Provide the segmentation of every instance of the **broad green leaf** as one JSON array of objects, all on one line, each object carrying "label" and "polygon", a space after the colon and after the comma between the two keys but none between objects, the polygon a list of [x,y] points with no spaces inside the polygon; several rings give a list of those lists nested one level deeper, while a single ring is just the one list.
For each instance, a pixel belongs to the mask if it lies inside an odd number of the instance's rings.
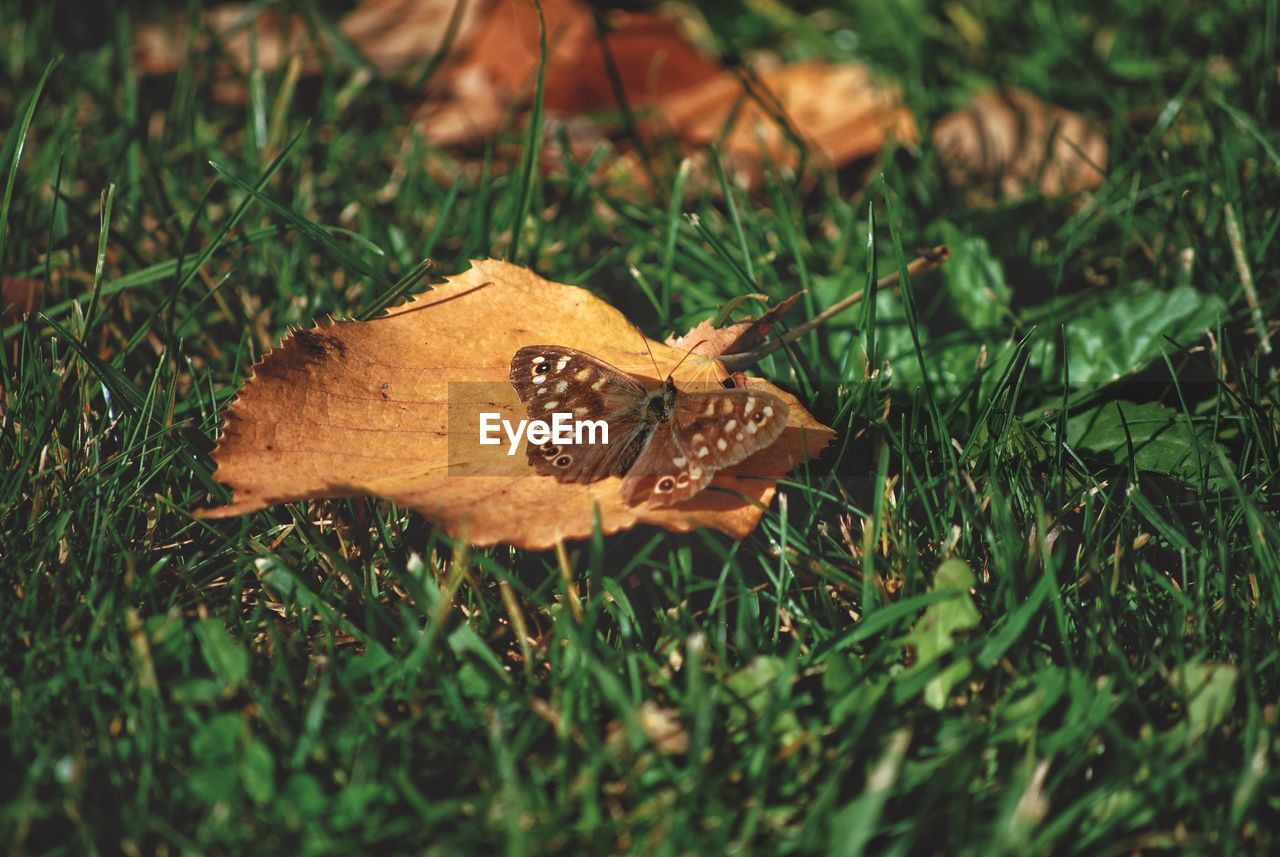
[{"label": "broad green leaf", "polygon": [[[728,677],[724,683],[740,703],[731,707],[728,718],[731,730],[739,730],[769,714],[779,689],[779,681],[785,678],[794,679],[785,661],[777,657],[761,655],[755,658],[748,664]],[[772,730],[783,743],[799,735],[803,730],[794,712],[789,709],[777,711]]]},{"label": "broad green leaf", "polygon": [[346,680],[353,683],[371,679],[381,675],[384,671],[398,663],[391,656],[384,647],[375,642],[371,642],[364,653],[353,658],[345,664],[344,671]]},{"label": "broad green leaf", "polygon": [[219,713],[199,727],[192,740],[192,748],[193,756],[204,761],[229,760],[235,757],[240,742],[244,736],[246,728],[243,718],[238,713]]},{"label": "broad green leaf", "polygon": [[275,759],[265,744],[259,740],[251,739],[244,748],[240,763],[240,778],[245,792],[256,804],[264,805],[270,802],[275,794]]},{"label": "broad green leaf", "polygon": [[1134,465],[1137,470],[1154,472],[1189,481],[1199,478],[1202,464],[1212,457],[1209,425],[1192,427],[1183,413],[1156,403],[1108,402],[1090,411],[1069,418],[1067,426],[1068,443],[1074,448],[1109,456],[1116,462],[1123,462],[1128,454],[1125,425],[1133,447]]},{"label": "broad green leaf", "polygon": [[235,799],[239,792],[236,759],[240,744],[246,733],[245,721],[238,713],[221,713],[199,727],[192,739],[191,752],[194,764],[186,779],[190,787],[201,798],[210,802],[220,801],[229,802]]},{"label": "broad green leaf", "polygon": [[[905,310],[900,297],[890,292],[880,292],[877,297],[877,336],[879,353],[890,364],[894,388],[915,392],[920,388],[924,380]],[[950,397],[956,395],[971,382],[978,371],[983,342],[973,334],[965,332],[950,336],[944,341],[933,338],[924,324],[918,331],[920,344],[936,395]]]},{"label": "broad green leaf", "polygon": [[769,704],[770,689],[786,670],[785,662],[776,657],[762,655],[755,658],[748,664],[731,675],[726,679],[726,685],[746,706],[754,716],[762,716]]},{"label": "broad green leaf", "polygon": [[220,620],[210,619],[195,624],[194,631],[200,643],[202,655],[207,665],[219,682],[224,693],[234,689],[248,676],[250,660],[248,653],[242,645],[231,637]]},{"label": "broad green leaf", "polygon": [[1055,705],[1061,700],[1067,688],[1067,668],[1048,666],[1039,671],[1019,678],[994,712],[999,722],[1013,730],[1020,742],[1028,741],[1035,732],[1041,719],[1051,714]]},{"label": "broad green leaf", "polygon": [[985,239],[967,234],[951,223],[942,224],[943,242],[951,248],[951,258],[942,268],[943,279],[950,300],[950,308],[974,329],[990,328],[1007,323],[1007,312],[1012,296],[1012,289],[1007,283],[1001,262],[993,256]]},{"label": "broad green leaf", "polygon": [[1235,700],[1238,669],[1235,665],[1224,663],[1193,663],[1180,666],[1173,671],[1171,681],[1174,688],[1184,695],[1186,710],[1187,743],[1194,742],[1220,725],[1231,710]]},{"label": "broad green leaf", "polygon": [[1165,338],[1188,344],[1193,342],[1214,325],[1225,309],[1224,301],[1217,296],[1200,292],[1188,285],[1159,289],[1143,285],[1124,293],[1119,294],[1081,314],[1065,320],[1069,375],[1071,384],[1078,387],[1108,383],[1142,369],[1172,347]]},{"label": "broad green leaf", "polygon": [[831,718],[838,723],[848,717],[867,710],[877,704],[889,687],[890,677],[880,671],[859,670],[854,665],[859,663],[858,659],[845,653],[834,653],[825,660],[825,669],[822,677],[823,689],[831,703]]},{"label": "broad green leaf", "polygon": [[509,689],[509,679],[500,662],[483,640],[469,625],[462,624],[447,636],[448,646],[462,663],[458,670],[459,682],[467,695],[475,699],[492,699]]},{"label": "broad green leaf", "polygon": [[238,796],[238,782],[236,768],[230,764],[206,765],[193,769],[188,775],[187,782],[191,789],[202,799],[209,802],[230,802]]},{"label": "broad green leaf", "polygon": [[[929,606],[905,640],[915,648],[916,662],[906,675],[918,673],[951,651],[955,645],[954,634],[978,627],[980,617],[968,590],[977,582],[968,565],[958,558],[944,561],[937,571],[931,590],[937,593],[951,593],[952,597]],[[960,657],[944,668],[926,684],[924,695],[925,703],[936,710],[945,707],[951,689],[969,674],[973,664],[968,657]]]},{"label": "broad green leaf", "polygon": [[319,818],[329,811],[331,800],[315,777],[308,773],[300,772],[290,776],[281,792],[278,802],[282,809],[282,814],[290,827],[297,828],[309,823],[314,819]]}]

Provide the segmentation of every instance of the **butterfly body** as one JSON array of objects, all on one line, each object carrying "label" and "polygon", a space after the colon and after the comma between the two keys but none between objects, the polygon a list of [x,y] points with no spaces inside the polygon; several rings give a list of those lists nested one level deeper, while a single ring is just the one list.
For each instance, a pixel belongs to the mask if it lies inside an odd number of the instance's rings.
[{"label": "butterfly body", "polygon": [[566,411],[578,420],[604,421],[608,426],[608,443],[558,444],[552,441],[526,447],[527,458],[537,472],[570,483],[591,483],[611,476],[624,477],[620,492],[629,504],[645,500],[654,505],[669,505],[689,499],[709,484],[715,473],[770,445],[787,425],[787,406],[775,396],[757,390],[719,389],[706,392],[682,392],[669,376],[658,388],[586,353],[561,346],[536,345],[520,349],[511,360],[509,379],[531,418],[550,420],[553,414]]}]

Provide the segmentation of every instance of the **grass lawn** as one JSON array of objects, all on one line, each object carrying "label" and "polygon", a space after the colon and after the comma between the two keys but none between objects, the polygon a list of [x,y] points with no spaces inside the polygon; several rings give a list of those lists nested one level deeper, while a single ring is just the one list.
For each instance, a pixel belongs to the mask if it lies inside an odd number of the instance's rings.
[{"label": "grass lawn", "polygon": [[[900,86],[923,131],[985,86],[1010,84],[1101,121],[1111,150],[1105,182],[1083,199],[1014,199],[981,206],[947,185],[933,147],[898,148],[838,174],[770,169],[749,193],[709,175],[676,195],[678,155],[655,146],[650,193],[625,193],[594,179],[592,162],[530,158],[527,115],[478,151],[442,150],[413,128],[408,89],[342,54],[297,83],[283,69],[251,73],[243,105],[212,98],[216,62],[199,51],[174,74],[141,79],[132,65],[138,6],[0,3],[0,265],[7,281],[43,281],[39,315],[4,314],[0,377],[0,838],[14,854],[370,853],[1268,854],[1280,851],[1277,698],[1280,685],[1280,386],[1264,328],[1280,306],[1278,0],[960,3],[707,4],[698,29],[726,55],[863,61]],[[685,331],[745,293],[808,294],[787,321],[793,325],[941,242],[954,252],[945,268],[838,316],[755,369],[797,395],[838,437],[822,457],[789,475],[757,530],[744,540],[643,528],[546,552],[466,548],[416,515],[374,499],[304,501],[215,522],[191,514],[229,499],[209,459],[226,409],[254,363],[293,328],[376,312],[400,278],[430,256],[429,282],[491,255],[591,289],[656,339]],[[298,3],[316,22],[332,20],[345,5]]]}]

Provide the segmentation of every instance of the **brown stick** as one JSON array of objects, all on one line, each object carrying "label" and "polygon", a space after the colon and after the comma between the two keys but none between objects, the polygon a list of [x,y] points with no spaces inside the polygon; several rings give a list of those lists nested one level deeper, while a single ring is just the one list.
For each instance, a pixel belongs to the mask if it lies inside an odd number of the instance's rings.
[{"label": "brown stick", "polygon": [[[746,369],[789,343],[798,339],[844,310],[862,301],[867,293],[865,289],[843,299],[784,335],[749,351],[720,356],[721,362],[730,373]],[[916,277],[938,268],[949,259],[951,250],[947,245],[939,245],[926,251],[907,265],[908,276]],[[901,289],[898,272],[879,278],[874,291],[879,291],[891,287],[896,291]]]}]

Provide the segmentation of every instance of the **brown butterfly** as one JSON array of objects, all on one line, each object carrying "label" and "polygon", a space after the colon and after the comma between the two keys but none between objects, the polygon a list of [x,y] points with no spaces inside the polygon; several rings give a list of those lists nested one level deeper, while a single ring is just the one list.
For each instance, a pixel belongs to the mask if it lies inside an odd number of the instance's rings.
[{"label": "brown butterfly", "polygon": [[510,365],[509,379],[531,418],[550,421],[553,413],[571,412],[576,420],[604,420],[608,425],[608,443],[559,444],[550,441],[526,449],[529,462],[539,474],[554,476],[559,482],[590,483],[611,476],[625,476],[620,493],[625,502],[636,503],[652,482],[648,500],[655,505],[666,506],[688,500],[708,485],[717,471],[737,463],[774,442],[787,424],[788,408],[776,395],[745,389],[728,389],[697,393],[680,391],[669,376],[659,388],[579,350],[553,345],[534,345],[517,350]]}]

